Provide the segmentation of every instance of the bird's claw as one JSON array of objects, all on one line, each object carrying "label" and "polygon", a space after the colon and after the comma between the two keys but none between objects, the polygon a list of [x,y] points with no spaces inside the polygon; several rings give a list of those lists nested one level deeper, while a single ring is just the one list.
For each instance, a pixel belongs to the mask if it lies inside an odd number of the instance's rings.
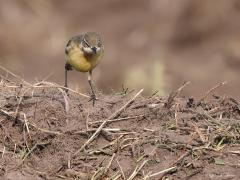
[{"label": "bird's claw", "polygon": [[95,104],[95,102],[97,99],[95,94],[91,94],[90,98],[88,102],[92,101],[93,103],[93,108]]},{"label": "bird's claw", "polygon": [[[69,90],[65,88],[64,89],[65,93],[68,95],[69,94]],[[66,86],[65,85],[65,87],[66,87]]]}]

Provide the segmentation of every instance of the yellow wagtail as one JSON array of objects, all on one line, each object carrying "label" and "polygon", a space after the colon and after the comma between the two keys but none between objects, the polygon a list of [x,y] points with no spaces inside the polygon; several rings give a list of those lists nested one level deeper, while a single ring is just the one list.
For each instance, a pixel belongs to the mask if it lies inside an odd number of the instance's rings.
[{"label": "yellow wagtail", "polygon": [[93,70],[97,65],[100,61],[103,55],[104,49],[104,47],[101,38],[99,34],[95,32],[87,32],[84,34],[75,36],[70,39],[67,44],[65,50],[66,59],[65,70],[65,87],[68,87],[67,80],[67,72],[70,70],[74,69],[81,72],[89,72],[88,81],[92,92],[90,102],[92,99],[93,103],[93,107],[94,105],[96,100],[96,96],[93,88],[92,81],[92,72]]}]

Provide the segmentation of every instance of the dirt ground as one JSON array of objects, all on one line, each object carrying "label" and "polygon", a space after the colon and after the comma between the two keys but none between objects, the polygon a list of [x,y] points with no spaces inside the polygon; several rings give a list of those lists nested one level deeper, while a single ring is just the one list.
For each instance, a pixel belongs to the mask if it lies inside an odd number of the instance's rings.
[{"label": "dirt ground", "polygon": [[127,89],[108,95],[97,93],[99,99],[93,108],[88,96],[71,90],[66,94],[60,86],[56,84],[42,81],[35,84],[30,84],[17,76],[11,79],[10,75],[2,77],[0,88],[1,92],[0,101],[0,177],[7,180],[20,179],[36,179],[40,180],[47,179],[107,179],[111,180],[120,179],[227,179],[240,179],[240,166],[240,103],[231,97],[213,95],[215,90],[221,85],[215,87],[200,99],[185,97],[181,99],[181,93],[191,85],[185,84],[165,97],[160,97],[155,94],[145,97],[141,95],[142,91],[128,91]]}]

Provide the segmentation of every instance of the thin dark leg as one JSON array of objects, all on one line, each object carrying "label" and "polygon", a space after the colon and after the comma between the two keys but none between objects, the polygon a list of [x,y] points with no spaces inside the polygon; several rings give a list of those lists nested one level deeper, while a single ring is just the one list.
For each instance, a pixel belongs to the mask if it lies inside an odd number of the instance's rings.
[{"label": "thin dark leg", "polygon": [[90,86],[92,94],[91,95],[90,101],[93,101],[93,107],[95,104],[96,99],[97,101],[96,97],[93,87],[92,82],[91,78],[92,80],[92,71],[89,71],[88,82]]},{"label": "thin dark leg", "polygon": [[[68,71],[72,69],[70,64],[67,64],[66,62],[65,67],[65,87],[68,88]],[[68,92],[68,89],[65,89],[66,92]]]},{"label": "thin dark leg", "polygon": [[67,80],[67,71],[68,71],[65,67],[65,87],[67,88],[68,87]]}]

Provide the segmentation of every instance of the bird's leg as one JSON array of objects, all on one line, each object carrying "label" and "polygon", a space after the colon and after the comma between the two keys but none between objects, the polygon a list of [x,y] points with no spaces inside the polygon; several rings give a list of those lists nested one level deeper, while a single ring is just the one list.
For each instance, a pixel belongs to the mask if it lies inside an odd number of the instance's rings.
[{"label": "bird's leg", "polygon": [[97,101],[96,97],[93,87],[92,82],[91,78],[92,80],[92,71],[89,71],[88,82],[90,86],[92,94],[91,93],[91,97],[89,101],[93,101],[93,107],[95,104],[96,99]]},{"label": "bird's leg", "polygon": [[[67,74],[68,76],[68,71],[71,70],[72,70],[72,68],[70,64],[66,63],[65,66],[65,87],[68,88],[68,79],[67,76],[68,78]],[[66,93],[68,92],[68,89],[65,89]]]}]

